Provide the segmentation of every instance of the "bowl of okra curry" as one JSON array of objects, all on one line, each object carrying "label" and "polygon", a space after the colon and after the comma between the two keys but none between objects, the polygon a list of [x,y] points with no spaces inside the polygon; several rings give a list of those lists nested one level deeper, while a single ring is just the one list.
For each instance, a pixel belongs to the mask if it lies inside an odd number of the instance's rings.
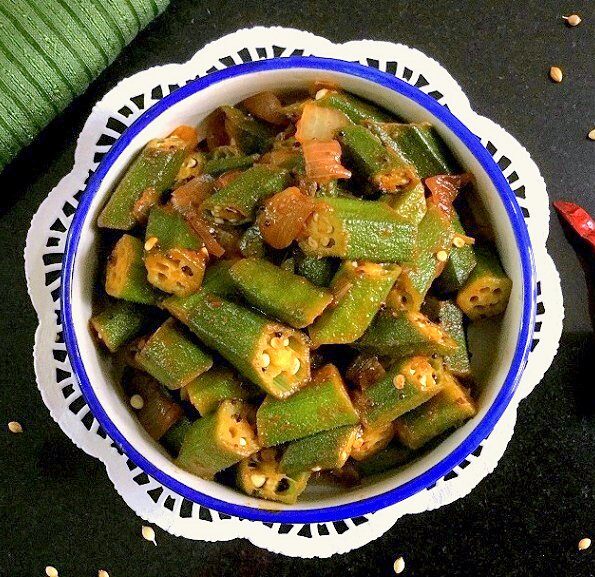
[{"label": "bowl of okra curry", "polygon": [[191,82],[151,107],[122,134],[92,176],[70,228],[62,277],[63,326],[68,353],[88,405],[104,429],[133,462],[159,482],[194,502],[237,517],[273,522],[319,522],[354,517],[397,503],[432,485],[464,460],[490,434],[516,390],[531,345],[536,303],[532,250],[521,211],[503,175],[477,137],[446,109],[420,90],[382,72],[339,60],[293,57],[239,65]]}]

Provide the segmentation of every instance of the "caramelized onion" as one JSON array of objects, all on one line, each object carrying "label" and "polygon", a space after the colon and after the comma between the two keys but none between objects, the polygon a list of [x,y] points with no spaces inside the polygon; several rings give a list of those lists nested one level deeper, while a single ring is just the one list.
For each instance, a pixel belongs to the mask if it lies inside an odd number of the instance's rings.
[{"label": "caramelized onion", "polygon": [[325,184],[336,179],[347,179],[351,177],[351,172],[341,165],[340,159],[341,155],[341,148],[339,142],[332,140],[327,142],[311,141],[304,142],[302,145],[305,163],[306,175],[310,180],[315,181],[321,184]]}]

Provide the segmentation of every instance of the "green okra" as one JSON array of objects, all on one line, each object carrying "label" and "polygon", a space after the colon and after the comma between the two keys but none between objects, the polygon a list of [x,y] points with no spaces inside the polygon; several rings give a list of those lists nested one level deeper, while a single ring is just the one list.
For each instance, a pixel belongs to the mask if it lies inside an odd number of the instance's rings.
[{"label": "green okra", "polygon": [[285,170],[266,165],[258,165],[248,169],[228,184],[212,195],[201,205],[203,210],[218,222],[239,225],[254,221],[255,211],[258,204],[268,197],[284,189],[289,182],[289,173]]},{"label": "green okra", "polygon": [[383,473],[401,466],[411,460],[413,451],[401,445],[391,444],[380,451],[372,455],[366,459],[357,463],[357,468],[364,476],[369,476]]},{"label": "green okra", "polygon": [[453,301],[442,301],[435,299],[427,299],[423,310],[433,319],[440,324],[442,328],[457,344],[457,348],[455,352],[445,355],[443,359],[446,368],[457,378],[469,378],[471,375],[471,369],[463,317],[463,313]]},{"label": "green okra", "polygon": [[241,461],[238,466],[236,481],[239,488],[248,495],[268,500],[289,504],[294,504],[299,496],[305,489],[310,476],[310,472],[304,472],[291,476],[281,471],[279,464],[279,452],[275,449],[269,448],[261,451]]},{"label": "green okra", "polygon": [[319,433],[290,443],[283,454],[280,464],[280,469],[291,477],[307,472],[341,468],[350,456],[351,450],[359,430],[358,426],[348,425]]},{"label": "green okra", "polygon": [[236,288],[230,273],[230,269],[234,262],[233,260],[220,260],[207,268],[202,285],[202,289],[217,296],[227,298],[233,298],[236,294]]},{"label": "green okra", "polygon": [[221,402],[227,399],[247,400],[253,398],[259,394],[257,388],[247,383],[243,383],[234,371],[226,367],[215,367],[200,375],[188,384],[184,389],[186,398],[197,410],[202,417],[215,411]]},{"label": "green okra", "polygon": [[274,317],[295,328],[302,328],[311,324],[333,300],[333,296],[330,291],[317,287],[304,278],[274,265],[266,260],[254,258],[248,258],[237,261],[231,268],[230,274],[239,291],[249,303],[269,316]]},{"label": "green okra", "polygon": [[422,220],[426,213],[427,208],[424,185],[421,182],[413,186],[393,194],[385,194],[380,197],[381,201],[389,205],[397,214],[404,221],[412,224],[418,226]]},{"label": "green okra", "polygon": [[403,415],[395,421],[395,432],[400,441],[406,446],[413,450],[418,449],[437,436],[450,429],[459,426],[476,414],[476,407],[467,390],[462,387],[451,374],[446,373],[443,377],[444,385],[441,391],[428,401],[409,413]]},{"label": "green okra", "polygon": [[185,436],[176,461],[177,465],[186,470],[205,479],[213,479],[215,474],[231,466],[258,451],[260,449],[252,421],[253,409],[242,401],[230,400],[224,400],[215,412],[200,418],[192,424]]},{"label": "green okra", "polygon": [[117,242],[108,259],[106,270],[106,279],[105,284],[106,292],[111,296],[133,302],[151,305],[157,304],[160,293],[147,281],[147,273],[143,260],[143,244],[141,240],[125,233]]},{"label": "green okra", "polygon": [[379,313],[364,334],[356,341],[355,345],[359,350],[395,358],[417,355],[428,355],[437,354],[442,356],[456,353],[458,347],[456,342],[439,325],[432,322],[422,313],[414,311],[401,311],[387,310]]},{"label": "green okra", "polygon": [[440,391],[443,386],[442,379],[428,357],[418,356],[398,360],[385,376],[363,390],[358,394],[356,402],[360,415],[365,425],[369,427],[376,427],[385,425],[402,415],[412,410],[428,400]]},{"label": "green okra", "polygon": [[213,358],[193,341],[182,326],[170,318],[155,331],[148,339],[143,347],[136,355],[136,361],[140,367],[155,378],[161,383],[171,390],[179,389],[185,386],[199,375],[209,370],[213,364]]},{"label": "green okra", "polygon": [[299,245],[306,255],[321,257],[331,256],[350,260],[359,259],[377,262],[408,262],[413,260],[416,243],[417,227],[404,221],[393,209],[383,202],[338,197],[319,199],[314,212],[306,223],[305,231]]},{"label": "green okra", "polygon": [[245,377],[272,395],[281,398],[288,396],[301,387],[310,377],[310,357],[306,337],[301,333],[278,323],[270,321],[265,317],[247,308],[207,291],[204,289],[188,297],[171,297],[162,303],[170,313],[189,327],[206,345],[220,353],[229,362]]},{"label": "green okra", "polygon": [[305,255],[301,250],[297,249],[297,253],[295,256],[296,268],[296,272],[308,280],[313,284],[319,287],[327,287],[329,286],[336,271],[336,262],[331,258],[320,257]]},{"label": "green okra", "polygon": [[150,188],[154,189],[159,196],[166,190],[172,186],[184,159],[187,142],[175,136],[171,136],[164,139],[155,139],[150,141],[131,164],[117,186],[97,220],[100,227],[124,230],[130,230],[136,223],[133,213],[134,205],[144,191]]},{"label": "green okra", "polygon": [[383,145],[380,139],[364,126],[352,125],[340,130],[337,137],[341,145],[346,164],[370,186],[364,188],[364,192],[378,191],[388,193],[392,193],[419,183],[419,178],[411,164]]},{"label": "green okra", "polygon": [[342,186],[341,185],[338,180],[333,180],[328,183],[319,185],[319,186],[316,192],[316,197],[342,197],[346,196],[348,197],[352,196],[351,193]]},{"label": "green okra", "polygon": [[[473,246],[469,244],[462,244],[462,246],[453,246],[450,252],[449,258],[444,269],[439,277],[437,282],[441,291],[447,293],[455,292],[461,289],[465,284],[471,274],[477,263]],[[455,232],[455,244],[458,237],[460,240],[465,233],[457,215],[453,220],[453,228]]]},{"label": "green okra", "polygon": [[156,239],[155,241],[151,241],[152,246],[150,250],[160,250],[165,251],[176,248],[198,250],[202,248],[204,244],[201,239],[181,213],[177,211],[171,206],[155,206],[150,211],[145,234],[145,240]]},{"label": "green okra", "polygon": [[370,324],[386,298],[400,272],[400,268],[396,265],[388,265],[365,262],[344,261],[332,281],[331,290],[335,296],[334,302],[309,328],[309,335],[315,347],[325,344],[344,344],[351,343],[360,338]]},{"label": "green okra", "polygon": [[261,235],[259,227],[255,224],[246,229],[240,240],[239,247],[240,251],[244,257],[249,257],[264,258],[266,255],[266,245]]},{"label": "green okra", "polygon": [[426,295],[434,281],[439,275],[443,268],[450,252],[454,235],[451,217],[432,202],[428,202],[426,214],[420,223],[418,229],[414,263],[404,268],[387,301],[389,308],[400,310],[412,310],[419,311]]},{"label": "green okra", "polygon": [[379,122],[390,122],[393,117],[388,113],[367,102],[347,93],[328,90],[327,92],[320,95],[316,101],[317,105],[336,109],[342,112],[353,122],[357,124],[368,121]]},{"label": "green okra", "polygon": [[118,300],[114,301],[110,301],[106,307],[99,313],[93,316],[90,322],[93,330],[101,342],[106,346],[109,351],[113,353],[122,345],[128,342],[140,334],[147,323],[147,311],[142,307],[124,300]]},{"label": "green okra", "polygon": [[204,164],[203,173],[216,176],[232,170],[244,170],[250,168],[258,160],[259,156],[255,154],[251,155],[243,156],[238,155],[221,158],[211,158]]},{"label": "green okra", "polygon": [[184,416],[176,423],[161,437],[160,442],[173,457],[177,457],[185,437],[192,425],[192,422],[185,416]]},{"label": "green okra", "polygon": [[471,320],[475,320],[495,316],[502,313],[506,309],[512,288],[512,282],[501,267],[497,254],[490,248],[486,246],[479,246],[474,249],[477,263],[461,290],[457,293],[456,302],[459,307]]},{"label": "green okra", "polygon": [[458,170],[458,165],[452,154],[445,145],[431,124],[422,122],[409,124],[391,123],[368,123],[369,128],[380,138],[383,143],[397,155],[415,167],[416,172],[420,179],[440,174],[455,174]]},{"label": "green okra", "polygon": [[229,106],[223,106],[221,109],[225,115],[225,127],[228,134],[232,140],[244,155],[261,154],[265,152],[272,147],[275,134],[274,130],[265,124],[245,114],[236,108]]},{"label": "green okra", "polygon": [[289,397],[282,400],[267,396],[257,411],[257,430],[261,445],[267,447],[302,438],[345,425],[356,425],[359,421],[359,417],[351,401],[340,373],[333,365],[327,365],[318,371],[311,383]]}]

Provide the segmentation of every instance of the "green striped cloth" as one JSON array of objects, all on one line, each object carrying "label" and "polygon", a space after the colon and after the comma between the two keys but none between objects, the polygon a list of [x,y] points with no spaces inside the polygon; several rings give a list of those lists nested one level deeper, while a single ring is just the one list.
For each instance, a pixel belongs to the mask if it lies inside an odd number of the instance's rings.
[{"label": "green striped cloth", "polygon": [[170,0],[0,0],[0,170],[79,94],[114,60],[119,53],[148,23],[165,9]]}]

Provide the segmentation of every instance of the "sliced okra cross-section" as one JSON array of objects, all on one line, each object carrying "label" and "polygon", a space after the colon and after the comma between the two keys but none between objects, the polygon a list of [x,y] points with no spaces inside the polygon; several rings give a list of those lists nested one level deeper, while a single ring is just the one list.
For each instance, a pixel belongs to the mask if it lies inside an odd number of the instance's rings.
[{"label": "sliced okra cross-section", "polygon": [[280,451],[274,448],[267,448],[241,461],[237,469],[237,486],[248,495],[272,501],[288,504],[294,504],[305,489],[310,476],[310,472],[299,472],[294,475],[284,472],[280,469]]},{"label": "sliced okra cross-section", "polygon": [[326,365],[317,372],[310,383],[288,398],[281,400],[268,396],[257,410],[257,429],[261,444],[266,447],[310,436],[320,432],[347,425],[356,425],[359,421],[359,417],[351,401],[340,373],[334,365]]},{"label": "sliced okra cross-section", "polygon": [[300,332],[270,320],[258,313],[238,304],[206,291],[202,290],[187,297],[171,297],[164,302],[165,309],[185,324],[208,346],[218,352],[245,377],[275,397],[282,398],[290,395],[304,384],[310,378],[310,355],[306,337]]},{"label": "sliced okra cross-section", "polygon": [[184,159],[187,142],[176,136],[171,136],[164,139],[155,139],[150,141],[132,163],[115,189],[98,219],[99,227],[126,230],[131,230],[136,223],[134,212],[135,203],[146,190],[155,190],[155,196],[160,197],[164,191],[172,186]]},{"label": "sliced okra cross-section", "polygon": [[314,323],[309,328],[309,335],[315,347],[325,344],[349,344],[360,338],[370,324],[386,298],[400,272],[400,268],[396,265],[389,265],[367,262],[344,261],[332,281],[331,290],[334,295],[334,301]]},{"label": "sliced okra cross-section", "polygon": [[417,228],[414,224],[404,221],[387,203],[339,197],[319,199],[315,210],[308,219],[299,245],[305,254],[320,257],[338,257],[351,260],[358,259],[380,262],[408,262],[413,260],[416,243]]},{"label": "sliced okra cross-section", "polygon": [[244,458],[248,457],[260,449],[253,423],[253,408],[242,401],[232,400],[224,400],[215,412],[200,418],[194,422],[187,432],[176,460],[176,464],[187,471],[206,479],[213,479],[215,474],[235,464]]},{"label": "sliced okra cross-section", "polygon": [[239,291],[248,302],[266,314],[275,318],[296,328],[302,328],[311,324],[333,300],[333,296],[330,291],[317,287],[304,278],[275,265],[264,259],[252,258],[248,258],[237,261],[231,268],[230,274]]}]

